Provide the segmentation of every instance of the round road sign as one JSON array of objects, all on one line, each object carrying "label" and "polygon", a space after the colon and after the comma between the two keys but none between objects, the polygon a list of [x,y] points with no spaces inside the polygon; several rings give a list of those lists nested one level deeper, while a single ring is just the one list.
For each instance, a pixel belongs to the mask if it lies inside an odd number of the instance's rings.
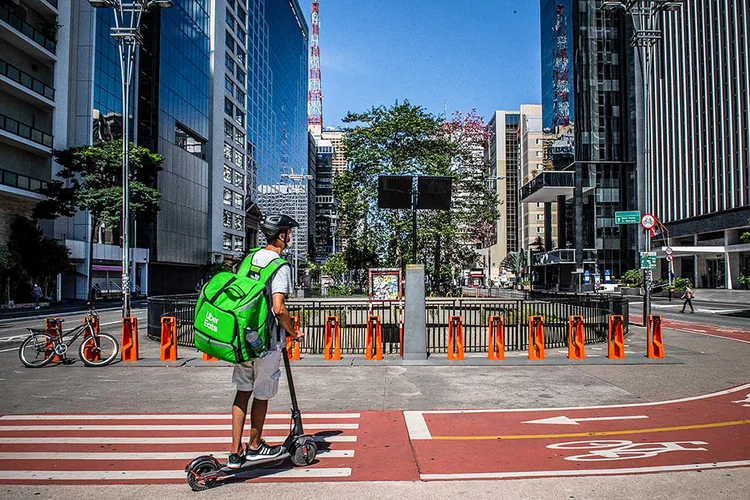
[{"label": "round road sign", "polygon": [[666,257],[667,262],[671,262],[675,259],[674,258],[672,254],[667,254]]},{"label": "round road sign", "polygon": [[665,250],[665,253],[668,255],[672,255],[673,253],[673,249],[671,247],[667,247]]},{"label": "round road sign", "polygon": [[641,223],[642,227],[646,230],[649,230],[653,228],[656,224],[656,218],[651,214],[644,214],[641,219]]}]

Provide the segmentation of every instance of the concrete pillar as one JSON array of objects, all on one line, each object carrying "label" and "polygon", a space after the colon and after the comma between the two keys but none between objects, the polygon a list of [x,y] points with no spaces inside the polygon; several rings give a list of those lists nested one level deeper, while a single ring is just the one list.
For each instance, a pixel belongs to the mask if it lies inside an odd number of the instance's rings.
[{"label": "concrete pillar", "polygon": [[406,276],[404,297],[405,301],[404,318],[404,360],[427,360],[425,304],[425,278],[424,265],[406,265]]},{"label": "concrete pillar", "polygon": [[552,231],[552,202],[544,202],[544,235],[545,247],[548,252],[552,249],[553,238]]},{"label": "concrete pillar", "polygon": [[583,164],[579,162],[575,162],[575,191],[574,195],[575,217],[574,231],[575,237],[575,255],[576,267],[579,269],[583,267],[584,230],[583,225]]},{"label": "concrete pillar", "polygon": [[566,198],[564,194],[557,197],[557,245],[558,249],[566,248]]}]

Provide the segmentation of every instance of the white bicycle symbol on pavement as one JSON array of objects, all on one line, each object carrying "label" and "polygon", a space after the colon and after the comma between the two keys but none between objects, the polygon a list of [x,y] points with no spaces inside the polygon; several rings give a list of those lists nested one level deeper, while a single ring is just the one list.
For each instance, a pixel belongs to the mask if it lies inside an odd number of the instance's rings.
[{"label": "white bicycle symbol on pavement", "polygon": [[636,443],[626,440],[599,440],[597,441],[583,441],[559,443],[546,446],[548,449],[569,450],[590,450],[585,454],[564,457],[565,460],[574,461],[603,461],[651,458],[663,453],[678,451],[708,451],[703,447],[688,448],[683,445],[707,445],[708,443],[700,441],[665,442],[659,443]]}]

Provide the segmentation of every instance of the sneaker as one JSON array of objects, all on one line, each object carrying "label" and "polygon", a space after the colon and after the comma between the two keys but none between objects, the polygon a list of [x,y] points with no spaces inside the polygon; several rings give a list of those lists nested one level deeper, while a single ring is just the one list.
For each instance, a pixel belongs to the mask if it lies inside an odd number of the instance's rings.
[{"label": "sneaker", "polygon": [[235,453],[231,453],[228,458],[227,462],[226,467],[232,469],[239,469],[242,465],[245,459],[239,454]]},{"label": "sneaker", "polygon": [[246,460],[252,461],[256,460],[267,459],[277,457],[281,455],[283,451],[282,446],[269,447],[265,442],[266,441],[261,441],[260,447],[256,450],[251,449],[249,445],[246,448]]}]

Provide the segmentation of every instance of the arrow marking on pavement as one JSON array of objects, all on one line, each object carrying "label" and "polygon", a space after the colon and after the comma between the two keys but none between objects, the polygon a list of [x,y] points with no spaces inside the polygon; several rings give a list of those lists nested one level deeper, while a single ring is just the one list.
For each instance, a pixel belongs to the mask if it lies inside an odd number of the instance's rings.
[{"label": "arrow marking on pavement", "polygon": [[648,419],[649,417],[645,415],[633,415],[631,416],[620,416],[598,417],[576,418],[571,418],[564,416],[551,417],[547,418],[527,421],[521,422],[528,424],[545,424],[568,425],[580,425],[580,422],[597,421],[625,420],[642,419]]}]

